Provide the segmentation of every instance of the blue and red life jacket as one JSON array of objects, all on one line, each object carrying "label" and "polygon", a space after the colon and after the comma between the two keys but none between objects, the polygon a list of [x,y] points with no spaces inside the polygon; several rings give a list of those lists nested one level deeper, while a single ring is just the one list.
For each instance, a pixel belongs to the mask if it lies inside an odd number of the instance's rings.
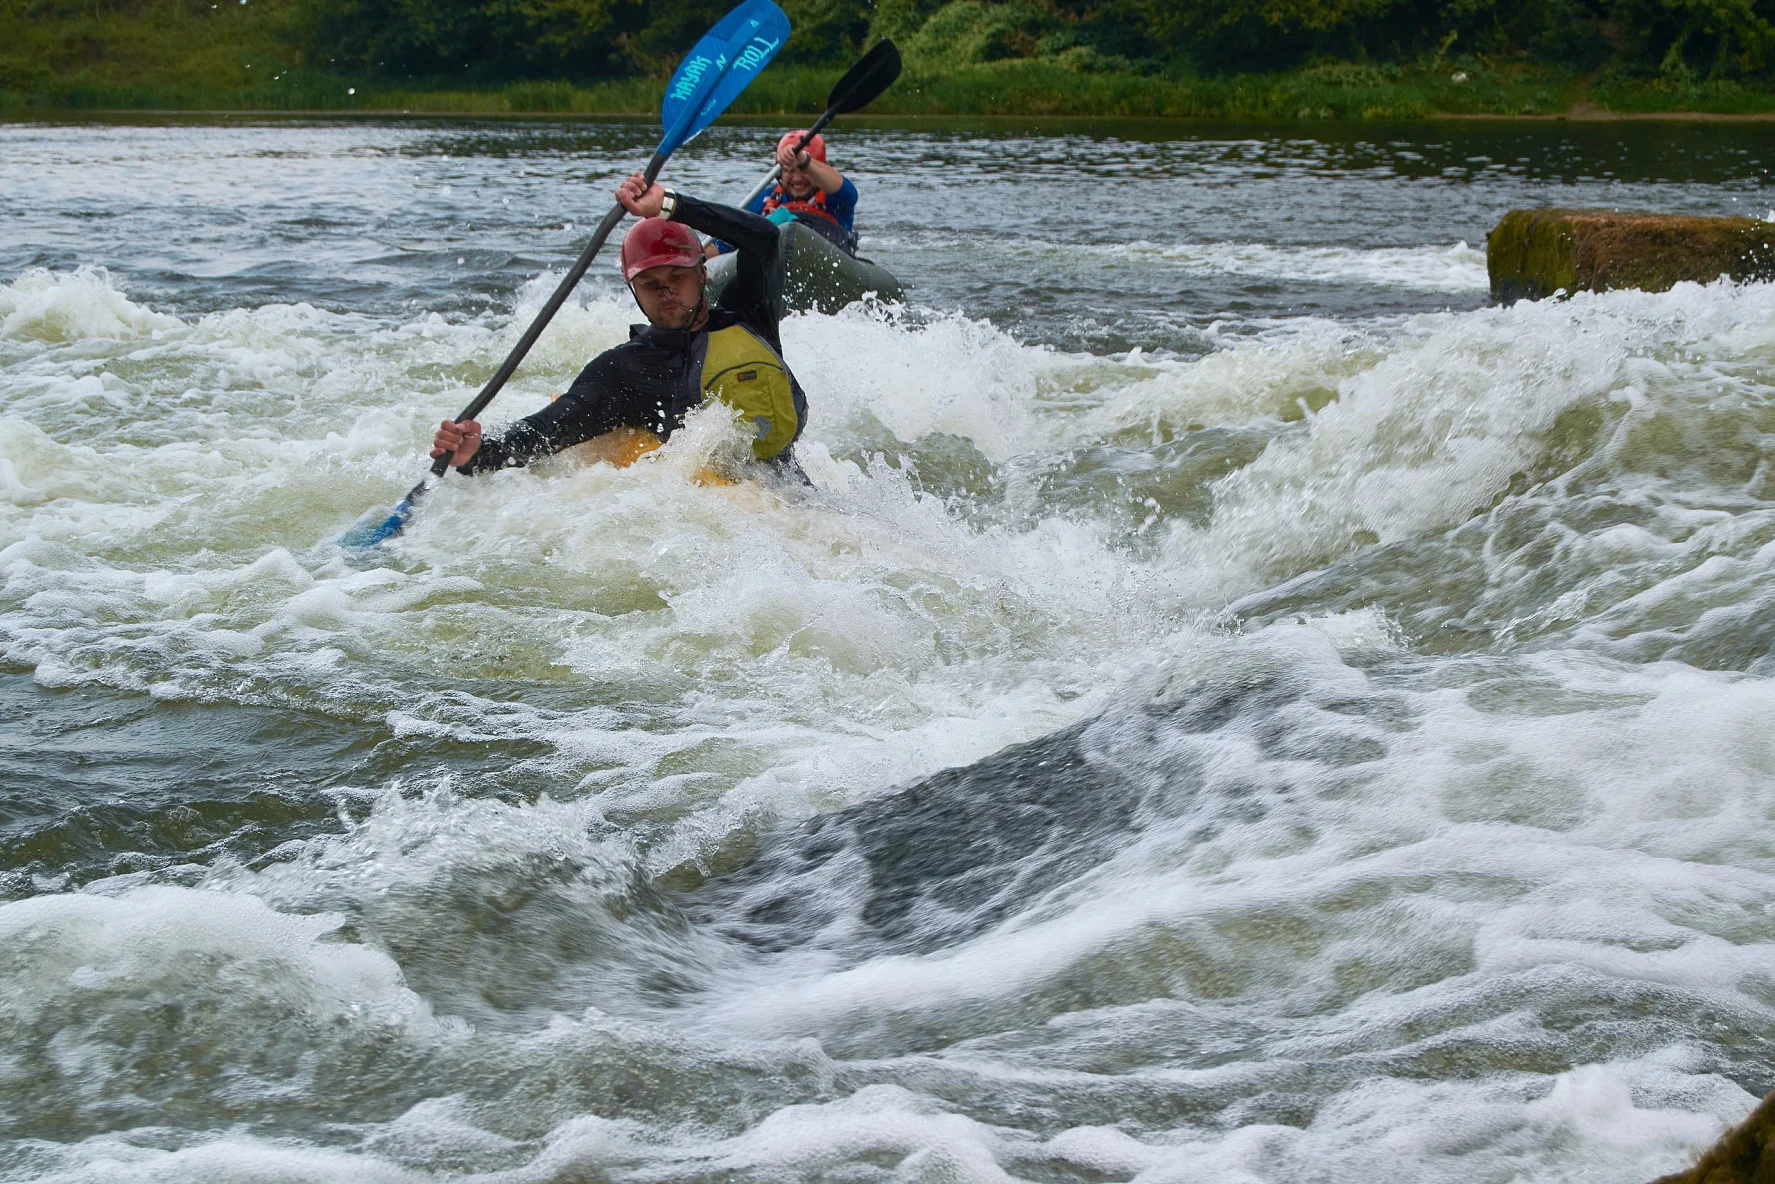
[{"label": "blue and red life jacket", "polygon": [[857,248],[857,236],[827,207],[827,194],[816,187],[811,195],[802,198],[792,197],[779,182],[768,193],[762,205],[762,213],[774,221],[781,221],[786,216],[793,217],[848,253],[854,255]]},{"label": "blue and red life jacket", "polygon": [[841,226],[836,216],[827,209],[825,191],[816,187],[810,196],[805,198],[791,197],[779,182],[768,192],[763,205],[763,212],[766,216],[778,209],[784,209],[796,215],[807,214],[815,215]]}]

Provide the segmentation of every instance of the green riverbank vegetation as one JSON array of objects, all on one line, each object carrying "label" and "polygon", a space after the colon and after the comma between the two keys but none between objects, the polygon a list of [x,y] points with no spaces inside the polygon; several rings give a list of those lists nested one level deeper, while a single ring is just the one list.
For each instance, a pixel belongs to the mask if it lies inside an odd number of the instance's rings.
[{"label": "green riverbank vegetation", "polygon": [[[906,74],[870,111],[883,115],[1082,115],[1286,119],[1406,119],[1445,115],[1557,115],[1578,105],[1622,112],[1775,113],[1775,0],[873,0],[781,0],[796,29],[782,56],[730,109],[758,115],[817,111],[837,74],[878,36],[893,36],[905,52]],[[0,0],[0,109],[352,110],[506,114],[647,112],[656,109],[664,79],[681,53],[725,10],[725,0],[65,0]]]}]

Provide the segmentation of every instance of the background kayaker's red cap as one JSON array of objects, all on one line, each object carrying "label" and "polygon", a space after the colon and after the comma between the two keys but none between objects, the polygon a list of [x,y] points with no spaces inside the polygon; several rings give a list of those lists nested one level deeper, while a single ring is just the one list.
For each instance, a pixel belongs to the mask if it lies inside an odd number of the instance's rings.
[{"label": "background kayaker's red cap", "polygon": [[[826,163],[826,146],[823,136],[815,134],[804,149],[812,159],[822,163]],[[784,147],[793,148],[807,132],[806,128],[787,132],[779,141],[779,150]]]},{"label": "background kayaker's red cap", "polygon": [[633,280],[640,272],[655,266],[697,266],[704,261],[703,249],[697,235],[687,225],[662,218],[647,218],[628,232],[622,244],[621,261],[625,281]]}]

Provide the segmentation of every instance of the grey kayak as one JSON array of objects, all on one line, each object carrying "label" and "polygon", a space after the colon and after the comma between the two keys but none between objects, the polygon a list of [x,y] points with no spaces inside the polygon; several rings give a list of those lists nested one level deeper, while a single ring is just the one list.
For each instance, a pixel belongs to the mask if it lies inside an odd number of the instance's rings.
[{"label": "grey kayak", "polygon": [[[830,315],[870,294],[887,301],[904,300],[904,287],[890,272],[876,264],[849,255],[815,231],[797,221],[781,226],[783,248],[778,255],[780,274],[770,278],[778,318],[789,312],[816,311]],[[734,274],[738,256],[730,252],[709,260],[707,267],[709,299],[717,299]]]}]

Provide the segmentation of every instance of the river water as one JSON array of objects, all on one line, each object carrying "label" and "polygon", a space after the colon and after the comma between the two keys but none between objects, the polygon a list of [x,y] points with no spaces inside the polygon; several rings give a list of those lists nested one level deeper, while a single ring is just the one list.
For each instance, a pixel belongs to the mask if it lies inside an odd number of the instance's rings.
[{"label": "river water", "polygon": [[[572,460],[445,483],[401,539],[366,558],[334,540],[417,478],[428,436],[490,373],[650,143],[646,126],[616,123],[146,121],[0,124],[0,1175],[62,1181],[1638,1181],[1675,1168],[1775,1084],[1775,468],[1775,287],[1720,284],[1489,308],[1482,237],[1505,209],[1543,203],[1769,215],[1766,129],[1501,125],[1264,129],[1179,125],[868,125],[834,136],[834,159],[860,182],[864,249],[910,284],[909,304],[790,319],[783,339],[813,408],[800,456],[812,488],[700,487],[689,479],[733,434],[708,417],[628,471]],[[604,260],[488,418],[529,413],[636,319]],[[673,159],[668,179],[699,195],[743,193],[777,128],[717,128]]]}]

